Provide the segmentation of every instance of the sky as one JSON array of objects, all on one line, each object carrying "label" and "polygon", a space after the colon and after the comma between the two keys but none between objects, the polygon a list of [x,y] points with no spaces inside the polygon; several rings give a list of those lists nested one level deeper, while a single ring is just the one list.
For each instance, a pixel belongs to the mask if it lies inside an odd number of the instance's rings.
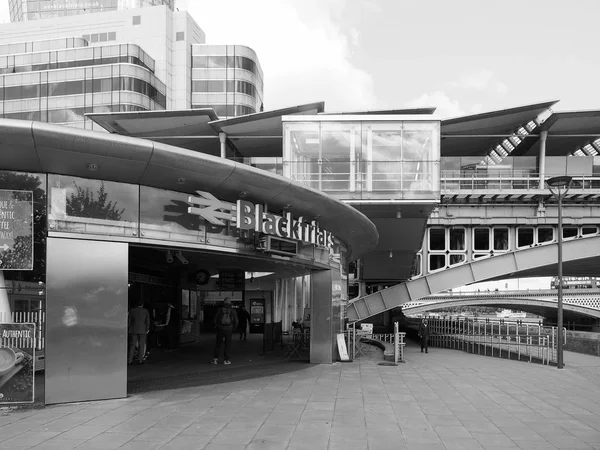
[{"label": "sky", "polygon": [[[553,0],[505,0],[498,2],[470,0],[177,0],[177,8],[189,11],[206,34],[208,44],[247,44],[257,52],[265,75],[265,110],[325,100],[326,111],[388,109],[434,106],[441,118],[472,114],[550,100],[561,100],[555,110],[600,109],[600,91],[597,87],[597,44],[600,32],[597,22],[600,6],[599,0],[579,0],[572,2]],[[0,0],[0,22],[8,22],[8,0]]]},{"label": "sky", "polygon": [[600,91],[597,87],[597,72],[600,66],[596,59],[600,30],[596,23],[600,8],[599,0],[578,0],[574,2],[551,0],[504,0],[500,2],[467,0],[178,0],[178,7],[189,11],[207,35],[207,43],[246,44],[257,52],[265,74],[265,109],[272,109],[317,101],[326,101],[326,111],[377,109],[435,106],[442,118],[471,114],[550,100],[561,100],[556,110],[600,109]]}]

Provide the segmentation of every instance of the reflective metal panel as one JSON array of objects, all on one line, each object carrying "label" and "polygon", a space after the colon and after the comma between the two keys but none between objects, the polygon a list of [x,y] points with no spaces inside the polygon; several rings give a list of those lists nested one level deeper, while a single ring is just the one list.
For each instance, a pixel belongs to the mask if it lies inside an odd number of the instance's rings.
[{"label": "reflective metal panel", "polygon": [[332,316],[333,312],[332,303],[332,274],[330,270],[326,270],[312,273],[311,324],[310,362],[317,364],[330,364],[333,362],[332,351],[333,333]]},{"label": "reflective metal panel", "polygon": [[46,404],[126,397],[127,367],[126,362],[128,286],[128,244],[69,239],[49,238],[47,246],[47,319],[46,344]]}]

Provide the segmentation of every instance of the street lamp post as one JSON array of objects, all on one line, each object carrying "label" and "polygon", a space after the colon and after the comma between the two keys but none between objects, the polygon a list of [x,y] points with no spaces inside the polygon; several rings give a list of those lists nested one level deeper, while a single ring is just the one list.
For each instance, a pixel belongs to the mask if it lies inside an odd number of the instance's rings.
[{"label": "street lamp post", "polygon": [[563,291],[562,256],[562,201],[565,197],[571,185],[572,177],[568,176],[557,176],[547,180],[548,188],[558,202],[558,287],[557,322],[558,335],[557,336],[557,368],[561,370],[564,366],[563,361],[563,342],[564,338],[563,323]]}]

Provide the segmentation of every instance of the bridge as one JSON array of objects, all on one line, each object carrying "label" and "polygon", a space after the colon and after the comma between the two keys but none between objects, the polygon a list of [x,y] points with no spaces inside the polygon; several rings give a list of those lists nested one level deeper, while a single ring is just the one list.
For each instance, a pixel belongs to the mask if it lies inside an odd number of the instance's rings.
[{"label": "bridge", "polygon": [[[485,306],[508,309],[515,309],[546,317],[551,317],[556,314],[557,304],[557,290],[521,290],[454,292],[434,295],[422,298],[415,302],[406,303],[402,305],[402,310],[405,315],[419,314],[438,309],[453,307],[472,306]],[[593,317],[600,320],[600,291],[595,289],[572,289],[563,291],[563,310],[565,321],[579,322],[583,318]]]},{"label": "bridge", "polygon": [[[447,178],[442,178],[442,203],[435,208],[427,221],[422,246],[415,256],[412,277],[405,282],[353,299],[348,306],[348,317],[350,321],[362,320],[403,305],[414,304],[424,298],[454,288],[484,281],[556,275],[558,267],[558,209],[547,189],[540,189],[538,184],[526,177],[502,178],[502,190],[487,178],[454,177],[451,184]],[[600,177],[574,177],[574,187],[570,190],[563,206],[563,272],[565,276],[598,276],[600,264],[600,206],[597,201],[600,196]],[[548,299],[530,299],[518,305],[542,312],[550,318],[553,307]],[[460,304],[495,305],[499,307],[516,308],[514,299],[505,303],[489,299],[485,301],[473,299],[462,299]],[[596,309],[577,305],[567,305],[564,314],[598,316]],[[456,298],[447,300],[447,306],[458,305]]]}]

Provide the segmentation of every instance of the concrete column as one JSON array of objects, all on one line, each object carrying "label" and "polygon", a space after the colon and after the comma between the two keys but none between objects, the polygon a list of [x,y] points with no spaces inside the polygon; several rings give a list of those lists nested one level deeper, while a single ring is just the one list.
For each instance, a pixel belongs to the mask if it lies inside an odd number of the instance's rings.
[{"label": "concrete column", "polygon": [[538,170],[539,174],[539,189],[545,189],[545,168],[546,146],[546,142],[548,133],[547,129],[540,132],[540,147],[538,164],[539,164]]},{"label": "concrete column", "polygon": [[7,288],[3,272],[4,271],[0,270],[0,323],[12,323],[12,317]]},{"label": "concrete column", "polygon": [[219,133],[220,147],[220,155],[222,158],[226,158],[226,133],[222,132]]},{"label": "concrete column", "polygon": [[331,270],[322,270],[324,271],[313,272],[311,276],[311,326],[310,349],[310,363],[317,364],[331,364],[333,361],[333,341],[334,343],[332,316],[333,315],[332,292],[332,275]]}]

